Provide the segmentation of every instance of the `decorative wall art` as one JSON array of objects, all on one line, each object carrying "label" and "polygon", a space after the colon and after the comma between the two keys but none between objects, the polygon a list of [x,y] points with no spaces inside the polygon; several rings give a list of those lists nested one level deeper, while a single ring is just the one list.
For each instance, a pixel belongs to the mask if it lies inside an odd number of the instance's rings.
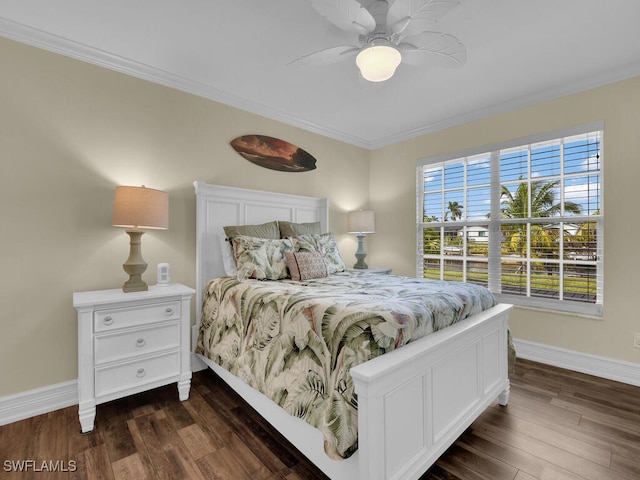
[{"label": "decorative wall art", "polygon": [[259,166],[274,170],[288,172],[302,172],[316,169],[316,159],[304,150],[290,143],[280,139],[262,135],[245,135],[236,138],[230,142],[231,145],[235,151],[247,160]]}]

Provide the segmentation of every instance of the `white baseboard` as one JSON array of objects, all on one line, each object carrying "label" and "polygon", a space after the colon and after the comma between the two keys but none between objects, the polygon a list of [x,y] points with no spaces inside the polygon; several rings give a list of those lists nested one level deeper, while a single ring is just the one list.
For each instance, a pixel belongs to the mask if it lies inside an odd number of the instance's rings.
[{"label": "white baseboard", "polygon": [[[73,380],[28,391],[13,395],[0,398],[0,426],[18,421],[38,415],[47,413],[78,404],[78,391],[77,380]],[[193,352],[191,355],[191,366],[193,372],[208,368]]]},{"label": "white baseboard", "polygon": [[73,380],[24,392],[17,394],[0,398],[0,425],[4,425],[38,415],[48,413],[63,408],[78,404],[78,392],[77,381]]},{"label": "white baseboard", "polygon": [[[513,338],[517,356],[530,360],[633,385],[640,386],[640,364],[626,362],[568,350]],[[0,426],[10,423],[78,404],[77,380],[73,380],[1,398],[0,399]],[[193,372],[201,370],[208,367],[193,353],[191,359]]]},{"label": "white baseboard", "polygon": [[632,385],[640,386],[640,364],[587,354],[551,346],[517,339],[513,338],[517,357],[559,367]]}]

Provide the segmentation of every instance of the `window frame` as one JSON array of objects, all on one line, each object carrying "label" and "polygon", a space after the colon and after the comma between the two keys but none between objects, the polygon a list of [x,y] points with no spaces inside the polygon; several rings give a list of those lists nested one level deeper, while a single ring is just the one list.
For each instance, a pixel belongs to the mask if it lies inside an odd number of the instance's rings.
[{"label": "window frame", "polygon": [[[510,219],[506,222],[500,217],[501,197],[495,189],[500,187],[500,151],[556,140],[597,131],[600,133],[599,193],[599,215],[565,215],[564,220],[575,219],[577,223],[586,219],[595,220],[598,240],[596,248],[595,270],[596,292],[595,304],[567,299],[563,300],[501,293],[501,265],[502,257],[500,241],[489,241],[487,257],[479,257],[481,262],[487,262],[487,272],[493,272],[488,275],[488,287],[498,301],[528,307],[602,317],[604,305],[603,297],[604,271],[603,247],[604,243],[604,203],[603,199],[604,183],[603,153],[604,149],[604,122],[600,121],[510,140],[454,153],[425,158],[416,162],[416,276],[424,279],[425,261],[428,257],[424,252],[424,227],[430,223],[424,221],[425,183],[424,179],[425,169],[434,164],[441,164],[483,155],[489,156],[491,160],[490,203],[490,214],[488,219],[474,220],[439,221],[434,223],[441,229],[440,237],[442,242],[440,257],[444,259],[444,224],[448,227],[471,227],[478,226],[489,227],[488,239],[501,237],[500,226],[505,223],[536,224],[536,218]],[[478,260],[464,251],[462,255],[454,258],[466,262]],[[563,256],[556,263],[572,265]],[[526,288],[529,293],[531,285],[528,273]],[[465,233],[463,236],[463,249],[467,245]],[[463,279],[467,274],[467,268],[463,268]],[[534,181],[534,177],[530,176],[526,182]],[[441,261],[441,279],[444,268]],[[528,257],[526,262],[531,263],[532,259]],[[560,242],[561,253],[564,244]],[[442,195],[444,205],[444,189]],[[560,201],[565,197],[562,193]],[[531,162],[530,158],[528,162],[530,168]],[[465,178],[465,192],[467,191]]]}]

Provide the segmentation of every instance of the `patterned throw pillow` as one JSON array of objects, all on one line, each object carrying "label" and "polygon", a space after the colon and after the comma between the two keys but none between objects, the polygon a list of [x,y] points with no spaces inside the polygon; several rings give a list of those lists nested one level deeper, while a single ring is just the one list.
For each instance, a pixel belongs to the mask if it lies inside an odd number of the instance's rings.
[{"label": "patterned throw pillow", "polygon": [[292,280],[301,281],[318,278],[323,278],[328,276],[327,266],[321,253],[317,252],[285,252],[286,261]]},{"label": "patterned throw pillow", "polygon": [[251,278],[266,280],[276,280],[288,277],[288,271],[285,256],[285,252],[293,252],[294,248],[292,240],[288,239],[268,239],[239,235],[232,238],[233,245],[233,249],[236,260],[237,268],[237,279],[241,281]]},{"label": "patterned throw pillow", "polygon": [[303,235],[293,238],[294,245],[296,251],[307,252],[318,252],[322,254],[328,270],[328,273],[331,274],[344,271],[346,267],[344,262],[340,255],[335,239],[332,233],[319,234]]}]

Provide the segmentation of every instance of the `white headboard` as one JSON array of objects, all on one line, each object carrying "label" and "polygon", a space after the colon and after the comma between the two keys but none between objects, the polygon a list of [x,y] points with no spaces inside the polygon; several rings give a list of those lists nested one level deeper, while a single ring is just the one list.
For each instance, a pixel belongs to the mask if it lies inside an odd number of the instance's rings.
[{"label": "white headboard", "polygon": [[200,322],[204,289],[210,279],[224,275],[224,270],[219,235],[224,233],[223,227],[231,225],[260,224],[275,220],[283,220],[297,223],[320,222],[322,231],[328,232],[329,202],[327,198],[319,198],[214,185],[196,181],[194,184],[196,196],[196,323]]}]

